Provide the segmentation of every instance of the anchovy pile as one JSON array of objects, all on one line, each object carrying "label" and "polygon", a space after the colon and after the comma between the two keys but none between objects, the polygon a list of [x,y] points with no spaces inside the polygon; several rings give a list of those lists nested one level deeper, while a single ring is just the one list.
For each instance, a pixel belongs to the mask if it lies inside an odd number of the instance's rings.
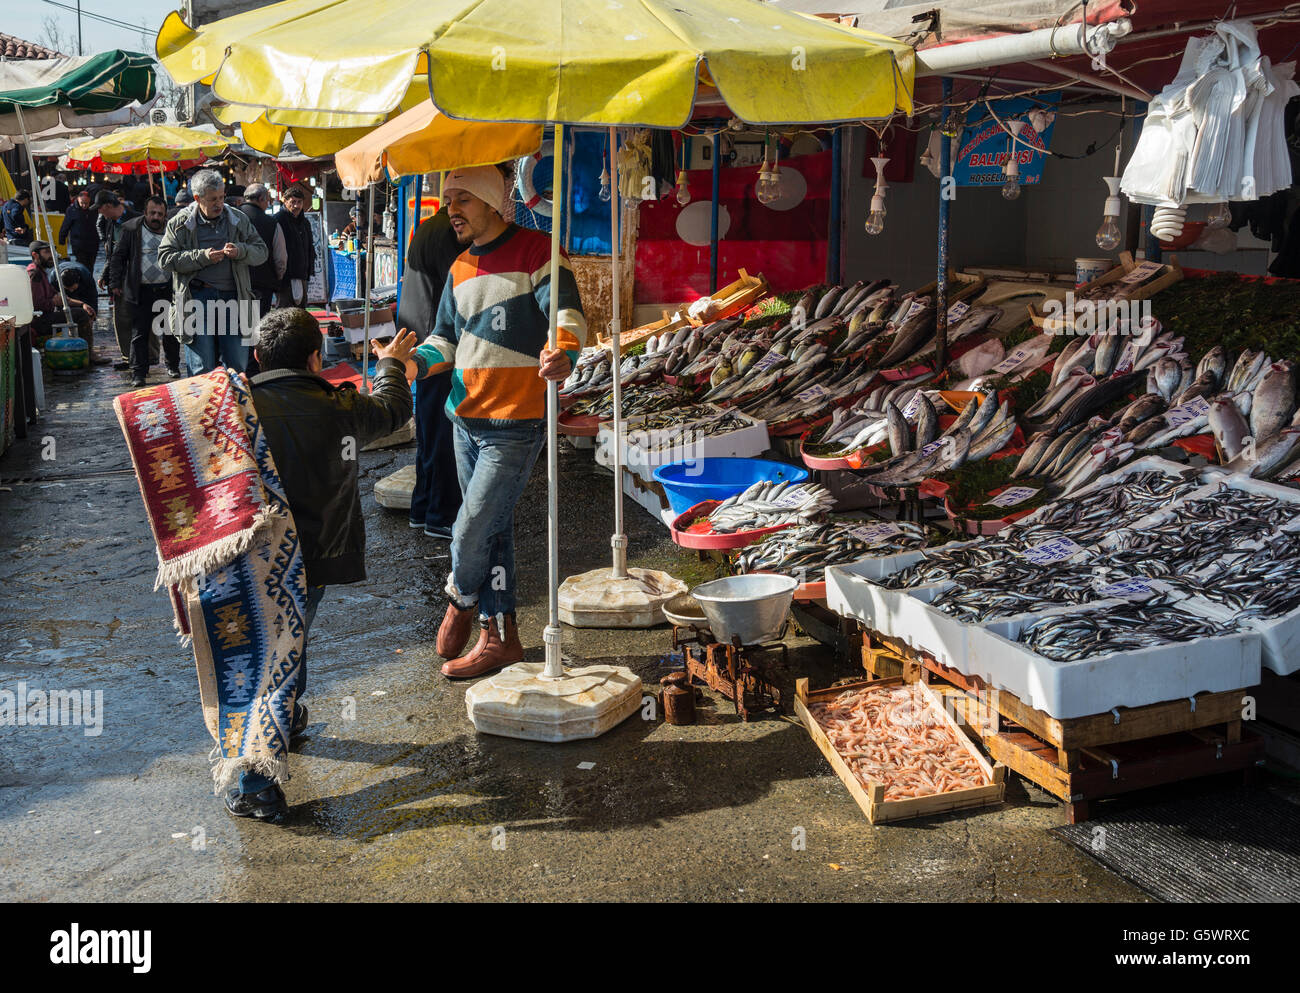
[{"label": "anchovy pile", "polygon": [[996,617],[1041,610],[1045,605],[1080,604],[1097,599],[1093,586],[1098,576],[1089,565],[1062,563],[1049,569],[1022,559],[1006,559],[989,566],[952,574],[961,581],[931,602],[931,606],[969,623],[978,623]]},{"label": "anchovy pile", "polygon": [[1227,557],[1217,564],[1217,569],[1200,584],[1196,591],[1198,595],[1236,611],[1239,618],[1268,618],[1280,616],[1300,607],[1300,532],[1282,532],[1264,540],[1262,546],[1245,554]]},{"label": "anchovy pile", "polygon": [[1129,474],[1116,484],[1079,497],[1061,499],[1042,508],[1035,514],[1014,523],[1001,532],[1001,537],[1026,548],[1062,534],[1081,545],[1095,544],[1108,534],[1133,524],[1201,486],[1197,479],[1172,476],[1153,470]]},{"label": "anchovy pile", "polygon": [[922,547],[927,543],[924,528],[910,522],[894,522],[898,530],[868,543],[858,532],[873,526],[864,522],[837,521],[789,528],[770,535],[739,552],[735,565],[737,573],[768,571],[792,573],[802,570],[817,570],[827,566],[851,563],[868,555],[887,555]]},{"label": "anchovy pile", "polygon": [[[622,391],[622,412],[625,417],[634,416],[680,406],[689,401],[689,397],[681,391],[664,383],[629,386]],[[579,416],[613,417],[613,393],[611,388],[592,397],[578,401],[569,408],[567,413]]]},{"label": "anchovy pile", "polygon": [[1032,621],[1021,630],[1018,640],[1039,655],[1060,662],[1069,662],[1092,656],[1135,650],[1235,633],[1235,625],[1220,623],[1169,604],[1162,595],[1141,602],[1110,605],[1096,611],[1047,615]]},{"label": "anchovy pile", "polygon": [[738,413],[707,405],[664,410],[650,414],[639,420],[628,432],[628,441],[647,448],[673,446],[684,440],[689,441],[726,434],[755,426],[754,422]]},{"label": "anchovy pile", "polygon": [[787,480],[780,482],[758,481],[741,493],[726,499],[706,517],[715,533],[732,533],[786,524],[802,524],[829,510],[835,502],[829,491],[820,485],[808,483],[796,483]]}]

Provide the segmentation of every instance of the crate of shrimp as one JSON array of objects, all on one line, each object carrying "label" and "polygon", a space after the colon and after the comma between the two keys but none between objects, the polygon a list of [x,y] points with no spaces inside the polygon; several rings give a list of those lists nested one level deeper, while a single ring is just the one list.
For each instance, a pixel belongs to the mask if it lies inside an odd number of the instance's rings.
[{"label": "crate of shrimp", "polygon": [[810,692],[807,679],[796,680],[795,710],[813,739],[871,823],[876,824],[1001,803],[1005,793],[1005,766],[990,763],[951,716],[942,699],[927,684],[898,677],[871,681],[860,681]]}]

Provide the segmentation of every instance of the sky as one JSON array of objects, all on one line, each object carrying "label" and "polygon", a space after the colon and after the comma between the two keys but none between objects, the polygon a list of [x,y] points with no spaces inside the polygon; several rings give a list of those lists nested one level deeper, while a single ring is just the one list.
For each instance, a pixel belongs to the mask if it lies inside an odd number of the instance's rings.
[{"label": "sky", "polygon": [[[177,0],[81,0],[82,16],[82,51],[86,54],[117,48],[153,53],[152,38],[168,13],[180,6]],[[63,7],[76,7],[77,0],[57,0],[62,6],[56,6],[44,0],[6,0],[0,13],[0,31],[39,44],[45,44],[43,19],[53,17],[69,42],[64,54],[76,54],[77,14]],[[113,26],[86,16],[86,14],[97,14],[133,24],[148,24],[149,45],[142,48],[140,31]]]}]

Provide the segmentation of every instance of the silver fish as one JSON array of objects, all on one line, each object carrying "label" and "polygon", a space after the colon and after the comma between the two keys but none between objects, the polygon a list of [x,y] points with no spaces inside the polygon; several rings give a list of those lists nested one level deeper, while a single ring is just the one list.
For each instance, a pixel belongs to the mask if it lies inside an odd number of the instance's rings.
[{"label": "silver fish", "polygon": [[1292,363],[1284,360],[1272,364],[1253,391],[1253,398],[1250,416],[1251,433],[1258,443],[1271,437],[1289,423],[1296,410],[1296,394]]},{"label": "silver fish", "polygon": [[1250,434],[1250,426],[1230,398],[1221,396],[1211,400],[1208,422],[1214,437],[1221,464],[1226,464],[1236,459],[1241,453],[1245,440]]}]

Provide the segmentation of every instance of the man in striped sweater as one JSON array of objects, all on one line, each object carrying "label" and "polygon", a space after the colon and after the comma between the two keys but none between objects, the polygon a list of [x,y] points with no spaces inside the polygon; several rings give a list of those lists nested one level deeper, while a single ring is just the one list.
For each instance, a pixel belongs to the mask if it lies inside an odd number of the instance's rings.
[{"label": "man in striped sweater", "polygon": [[[544,442],[546,381],[564,381],[587,336],[574,274],[562,257],[558,279],[551,278],[549,235],[508,224],[501,215],[506,193],[502,173],[491,166],[454,171],[445,180],[442,193],[457,240],[470,247],[451,266],[431,332],[408,364],[408,377],[417,379],[452,369],[452,386],[445,408],[453,425],[456,462],[463,501],[452,532],[451,569],[445,589],[450,601],[437,637],[437,652],[447,660],[441,671],[451,679],[483,676],[524,658],[515,620],[516,596],[513,526],[515,509]],[[550,294],[558,291],[558,349],[548,349]],[[465,652],[476,613],[480,621],[480,635],[472,650]]]}]

